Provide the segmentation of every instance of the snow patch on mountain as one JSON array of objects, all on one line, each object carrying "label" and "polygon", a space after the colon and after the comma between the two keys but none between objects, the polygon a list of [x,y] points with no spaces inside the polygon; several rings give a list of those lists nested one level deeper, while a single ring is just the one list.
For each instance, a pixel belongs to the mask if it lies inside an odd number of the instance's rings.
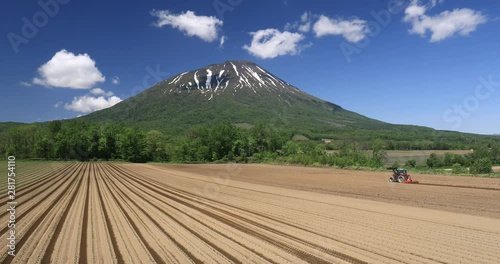
[{"label": "snow patch on mountain", "polygon": [[220,85],[223,80],[222,79],[223,74],[225,70],[221,70],[219,73],[218,77],[216,77],[217,84],[215,90],[216,91],[217,91]]},{"label": "snow patch on mountain", "polygon": [[233,67],[237,75],[238,77],[239,75],[239,73],[236,66],[232,63],[231,64]]},{"label": "snow patch on mountain", "polygon": [[287,93],[294,94],[301,91],[253,63],[237,61],[227,61],[226,63],[220,64],[215,64],[193,71],[182,73],[169,79],[167,93],[180,93],[185,92],[190,93],[191,89],[198,90],[209,100],[213,100],[218,96],[226,93],[228,87],[231,94],[234,89],[234,93],[246,90],[251,90],[254,94],[263,95],[263,93],[272,93],[277,97],[281,96],[278,102],[285,102],[284,97]]},{"label": "snow patch on mountain", "polygon": [[197,70],[194,74],[194,79],[197,86],[198,87],[196,88],[201,90],[199,84],[199,82],[197,78],[197,72],[198,72]]},{"label": "snow patch on mountain", "polygon": [[211,87],[212,71],[210,69],[206,69],[207,73],[206,87],[207,89],[211,89],[213,87]]},{"label": "snow patch on mountain", "polygon": [[181,79],[183,75],[187,74],[189,72],[185,72],[180,74],[176,77],[169,83],[168,84],[176,83]]}]

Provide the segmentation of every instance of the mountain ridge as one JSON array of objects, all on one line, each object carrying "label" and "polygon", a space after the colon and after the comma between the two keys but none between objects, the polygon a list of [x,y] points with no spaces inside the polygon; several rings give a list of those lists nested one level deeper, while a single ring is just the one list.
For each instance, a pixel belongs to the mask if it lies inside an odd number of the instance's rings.
[{"label": "mountain ridge", "polygon": [[85,120],[98,122],[117,121],[128,123],[134,123],[146,128],[165,130],[176,133],[183,131],[193,125],[201,123],[213,124],[224,120],[228,120],[235,124],[244,123],[253,125],[270,122],[278,128],[293,129],[299,131],[310,130],[316,133],[327,133],[329,129],[333,129],[347,127],[369,129],[378,129],[387,128],[388,123],[369,118],[347,110],[336,104],[319,98],[306,93],[256,64],[248,61],[236,61],[230,60],[217,64],[211,64],[201,68],[177,74],[158,83],[133,97],[127,99],[112,107],[95,112],[81,118]]}]

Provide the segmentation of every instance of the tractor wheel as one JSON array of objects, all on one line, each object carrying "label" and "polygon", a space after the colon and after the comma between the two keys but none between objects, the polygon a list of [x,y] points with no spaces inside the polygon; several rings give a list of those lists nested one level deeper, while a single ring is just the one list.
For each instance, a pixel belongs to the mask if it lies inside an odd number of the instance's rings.
[{"label": "tractor wheel", "polygon": [[390,177],[389,180],[389,182],[395,182],[396,180],[395,181],[394,177]]},{"label": "tractor wheel", "polygon": [[405,181],[406,179],[406,177],[404,176],[399,176],[398,179],[399,182],[401,183]]}]

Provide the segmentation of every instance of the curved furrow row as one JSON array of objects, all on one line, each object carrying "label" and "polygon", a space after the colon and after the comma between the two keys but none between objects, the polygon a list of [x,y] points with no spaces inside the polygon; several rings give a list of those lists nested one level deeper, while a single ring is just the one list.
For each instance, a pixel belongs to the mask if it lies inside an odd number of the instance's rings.
[{"label": "curved furrow row", "polygon": [[[184,221],[188,219],[185,215],[179,215],[178,212],[181,212],[185,214],[189,215],[189,207],[186,207],[181,204],[175,204],[175,201],[165,200],[164,196],[149,192],[145,192],[145,194],[152,198],[149,199],[157,199],[157,202],[163,203],[166,206],[170,207],[169,213],[165,212],[167,211],[161,211],[164,213],[168,214],[172,216],[172,219],[180,219],[184,220]],[[261,250],[268,250],[267,254],[270,254],[269,250],[273,251],[274,248],[271,246],[268,248],[261,248]],[[248,236],[247,234],[243,233],[240,235],[244,236]],[[129,182],[127,183],[130,185],[135,183]],[[257,242],[254,244],[258,245],[259,243],[258,241],[254,241]],[[296,263],[299,260],[295,260]],[[122,175],[121,172],[118,174]],[[139,186],[141,185],[139,181]],[[251,241],[255,239],[250,239]],[[285,261],[280,261],[283,262],[287,262]],[[151,203],[154,204],[156,203]],[[175,210],[177,211],[172,211]],[[227,231],[229,230],[224,230]]]},{"label": "curved furrow row", "polygon": [[[87,243],[88,237],[87,239],[88,232],[89,212],[90,186],[91,178],[95,176],[95,166],[90,169],[88,174],[86,188],[85,193],[83,197],[84,201],[82,221],[81,236],[79,243],[78,263],[87,263]],[[76,253],[75,256],[76,258]]]},{"label": "curved furrow row", "polygon": [[[45,185],[49,182],[60,176],[64,176],[64,173],[71,171],[73,168],[73,166],[69,165],[61,168],[54,168],[50,170],[41,170],[35,173],[39,176],[33,177],[17,172],[17,174],[21,176],[21,180],[16,183],[17,192],[16,190],[16,199],[20,199],[24,196],[31,198],[30,194],[38,190],[41,186]],[[8,197],[1,197],[3,198],[0,203],[5,203],[8,201]],[[31,178],[23,182],[23,180],[27,178]],[[76,163],[73,163],[74,166],[77,166]],[[2,211],[1,217],[4,213]],[[47,177],[46,175],[52,175]],[[27,185],[22,185],[27,183]]]},{"label": "curved furrow row", "polygon": [[[234,263],[242,263],[236,257],[230,254],[226,250],[230,250],[233,254],[237,254],[239,258],[245,258],[250,257],[243,252],[235,251],[230,243],[226,243],[220,239],[227,238],[221,233],[213,229],[210,229],[211,232],[207,232],[207,227],[203,225],[200,225],[200,220],[196,223],[191,222],[188,224],[185,217],[192,217],[186,214],[180,218],[174,211],[166,210],[162,207],[156,205],[157,203],[151,201],[158,199],[158,198],[146,192],[141,193],[141,187],[124,178],[118,179],[118,175],[116,181],[117,182],[122,183],[121,188],[117,186],[118,190],[127,188],[130,192],[131,202],[135,204],[140,211],[151,219],[164,233],[169,239],[173,239],[172,236],[167,232],[173,232],[173,230],[184,229],[199,239],[214,251],[219,252],[230,261]],[[173,221],[177,226],[169,229],[162,228],[162,224],[155,220],[155,218],[162,220],[164,225],[171,225]],[[190,259],[194,256],[182,246],[179,242],[174,239],[177,246],[180,246],[183,252],[189,255]],[[219,241],[219,244],[224,244],[223,248],[212,242],[213,241]],[[172,210],[177,210],[179,209],[168,205]],[[136,197],[135,201],[131,197]],[[147,211],[141,208],[147,208]],[[167,216],[167,219],[161,219]],[[194,217],[190,220],[196,220]],[[200,261],[199,259],[195,259],[195,261]],[[217,234],[213,234],[214,230]],[[182,217],[184,221],[181,221]],[[148,197],[151,199],[146,199]]]},{"label": "curved furrow row", "polygon": [[[293,235],[269,227],[258,222],[208,204],[205,204],[205,208],[197,206],[197,201],[187,197],[182,197],[182,195],[174,193],[162,187],[154,186],[158,189],[151,188],[153,184],[150,186],[145,186],[151,190],[161,194],[165,197],[189,207],[211,217],[216,218],[236,228],[252,235],[283,249],[308,262],[312,261],[318,263],[327,263],[328,261],[322,258],[318,257],[324,251],[336,258],[340,259],[344,259],[352,263],[364,263],[364,262],[330,249],[325,249],[320,246],[303,240]],[[304,246],[308,251],[303,251]],[[122,170],[122,173],[126,174],[128,173]],[[317,251],[316,254],[310,253]],[[135,178],[131,175],[131,179]],[[146,183],[144,180],[140,181]]]},{"label": "curved furrow row", "polygon": [[[142,202],[144,199],[144,197],[136,197],[136,201],[130,198],[131,194],[129,192],[129,186],[122,185],[120,189],[118,186],[120,180],[114,177],[110,180],[110,184],[114,185],[115,189],[119,194],[123,198],[127,197],[127,199],[124,199],[126,203],[130,203],[129,206],[133,205],[135,210],[129,210],[133,213],[134,211],[137,215],[137,211],[141,212],[140,216],[147,217],[147,220],[151,221],[155,224],[152,226],[143,226],[148,229],[157,230],[156,232],[151,232],[142,236],[158,235],[158,233],[168,234],[166,230],[161,228],[157,221],[150,216],[150,212],[143,209],[149,205],[145,204],[139,205],[138,202]],[[201,263],[200,258],[193,255],[193,253],[185,248],[183,248],[183,252],[194,262]],[[196,240],[200,237],[193,237],[190,240],[193,245],[204,242]],[[211,259],[215,262],[227,261],[227,259],[219,258],[220,259],[215,258]],[[191,234],[183,232],[181,235],[184,239]],[[208,261],[211,257],[210,255],[205,253],[204,259]],[[203,247],[194,247],[191,249],[198,250]],[[177,240],[173,240],[175,244],[180,245]],[[120,190],[127,189],[127,193]],[[148,221],[139,221],[143,224]],[[138,216],[137,220],[141,220]],[[161,245],[158,245],[160,249],[161,249]],[[165,239],[165,237],[159,239]],[[171,230],[167,230],[171,232]],[[153,239],[149,239],[150,241]]]},{"label": "curved furrow row", "polygon": [[[27,199],[21,199],[17,200],[18,204],[16,208],[17,209],[16,214],[16,221],[23,223],[21,220],[29,213],[35,208],[37,208],[41,203],[46,202],[47,198],[53,195],[53,193],[57,191],[70,180],[70,177],[64,177],[62,181],[61,181],[56,185],[50,185],[46,188],[41,191],[37,192],[33,197],[24,197]],[[8,227],[6,226],[0,230],[0,236],[4,236],[8,231]],[[8,218],[5,212],[0,219],[0,221]],[[77,169],[82,167],[81,163],[80,165],[72,169]],[[75,171],[71,172],[75,174]]]},{"label": "curved furrow row", "polygon": [[[109,232],[109,237],[105,238],[111,242],[112,249],[112,253],[117,263],[125,263],[124,258],[122,253],[118,247],[118,241],[117,236],[114,231],[112,227],[113,223],[110,216],[109,207],[108,209],[109,204],[104,201],[99,182],[100,180],[98,176],[94,174],[94,176],[92,179],[95,187],[94,195],[99,201],[98,206],[101,210],[96,213],[96,219],[99,219],[100,213],[102,213],[103,218],[105,224],[104,229]],[[95,248],[103,245],[97,245],[93,244],[92,246],[93,250],[92,259],[96,259],[100,256],[95,254],[100,251]],[[94,226],[93,229],[93,237],[98,237],[95,234],[99,228]],[[96,220],[96,222],[91,223],[100,223]]]},{"label": "curved furrow row", "polygon": [[[309,252],[305,252],[298,248],[303,248],[305,243],[306,248],[312,251],[319,250],[316,255],[323,255],[330,259],[333,255],[337,261],[344,259],[350,262],[355,263],[364,262],[351,257],[331,249],[327,249],[319,245],[313,243],[300,240],[290,235],[289,233],[294,233],[294,231],[280,234],[275,230],[267,229],[267,231],[273,231],[278,234],[275,241],[271,242],[272,243],[284,246],[276,241],[286,240],[286,236],[293,241],[299,241],[299,245],[295,247],[291,247],[287,244],[285,251],[294,252],[295,255],[302,256],[303,260],[320,262],[325,260],[317,259]],[[161,193],[164,197],[166,192],[177,197],[183,197],[185,195],[178,194],[175,192],[165,190],[171,188],[170,185],[165,184],[154,181],[150,181],[155,185],[160,185],[164,187]],[[246,229],[241,229],[245,232],[249,233],[258,226],[263,226],[263,225],[250,222],[250,225],[246,225]],[[269,239],[268,235],[258,234],[257,237],[265,239]],[[204,202],[194,201],[197,199],[192,199],[188,203],[199,204]],[[216,208],[209,203],[201,207],[204,209],[208,207]],[[220,220],[227,223],[231,223],[235,222],[234,218],[229,220]],[[249,218],[244,218],[243,224],[249,224],[248,219],[254,216],[250,216]],[[229,214],[234,217],[237,216],[226,211],[222,210],[226,215]],[[229,211],[239,211],[233,208]],[[276,223],[271,223],[270,226],[275,226]],[[126,170],[121,173],[127,174]],[[216,201],[212,204],[218,204]],[[190,210],[194,210],[192,208],[188,207]],[[190,192],[187,196],[191,196]],[[172,200],[171,196],[168,200]],[[215,209],[220,211],[220,208]],[[133,175],[132,178],[136,178]],[[145,180],[144,178],[141,182]]]},{"label": "curved furrow row", "polygon": [[87,188],[87,196],[88,206],[86,226],[86,232],[85,229],[85,223],[82,227],[82,238],[79,256],[79,263],[123,263],[123,259],[117,247],[116,238],[110,226],[111,226],[106,214],[103,202],[100,198],[99,190],[97,184],[98,171],[96,165],[91,171]]},{"label": "curved furrow row", "polygon": [[[343,210],[342,214],[331,214],[329,220],[335,220],[342,221],[348,224],[354,224],[358,227],[370,229],[375,228],[387,233],[387,221],[393,221],[390,226],[405,228],[409,225],[417,229],[424,223],[426,224],[426,228],[428,228],[429,221],[423,221],[420,219],[405,219],[403,223],[398,215],[398,217],[385,214],[375,214],[375,216],[379,216],[389,218],[384,221],[365,221],[374,217],[374,212],[366,212],[352,208],[344,208],[330,204],[323,204],[326,212]],[[428,239],[435,239],[435,236],[440,236],[445,234],[451,237],[455,242],[459,243],[463,242],[463,232],[456,233],[450,232],[445,229],[459,229],[468,232],[484,232],[484,231],[466,228],[460,226],[444,225],[441,223],[434,223],[430,223],[437,225],[436,230],[430,230],[423,229],[422,232],[418,232],[420,237],[423,231],[434,237]],[[233,197],[244,197],[249,200],[256,199],[263,201],[269,201],[269,203],[274,203],[284,198],[273,194],[263,193],[260,195],[255,195],[255,192],[239,189],[233,192]],[[294,205],[296,201],[300,203],[300,199],[294,199],[294,202],[287,201],[292,197],[285,197],[285,202],[281,203],[284,207],[288,207],[284,211],[289,213],[290,205]],[[484,241],[481,239],[476,239],[473,237],[471,242],[482,244],[487,248],[491,246],[491,241]],[[253,206],[259,208],[252,202],[243,202],[243,206]],[[344,216],[347,212],[351,214],[356,213],[356,215],[347,219]],[[232,189],[222,191],[220,194],[227,192]],[[242,195],[242,192],[247,192],[249,195]],[[274,214],[276,213],[273,209],[271,212]],[[313,217],[315,224],[317,219]],[[308,215],[307,220],[311,220]],[[406,239],[407,236],[402,234]],[[331,210],[333,206],[335,210]],[[227,199],[232,201],[234,199]]]},{"label": "curved furrow row", "polygon": [[[41,164],[33,165],[27,165],[21,161],[16,168],[16,174],[23,176],[20,178],[18,178],[17,182],[16,182],[20,190],[24,189],[27,184],[31,184],[35,181],[43,180],[45,176],[57,171],[67,166],[63,163],[55,163],[47,166],[45,163]],[[0,190],[3,192],[7,190],[5,185],[1,185]],[[6,175],[0,175],[0,179],[5,179]]]},{"label": "curved furrow row", "polygon": [[153,262],[154,260],[141,239],[137,235],[134,228],[128,220],[126,214],[113,195],[111,191],[107,186],[103,177],[100,175],[96,177],[97,181],[98,194],[99,194],[102,206],[106,216],[106,221],[112,237],[114,251],[120,262],[129,263]]},{"label": "curved furrow row", "polygon": [[[200,169],[189,165],[175,166],[176,170],[144,164],[110,163],[40,163],[27,164],[17,171],[16,220],[16,257],[10,257],[6,251],[0,252],[0,263],[238,263],[430,263],[500,263],[500,220],[384,203],[343,197],[311,189],[303,190],[291,189],[275,180],[268,184],[238,181],[237,170],[221,166],[221,172],[233,171],[234,179],[204,176]],[[478,182],[479,188],[464,188],[464,196],[480,197],[486,192],[497,192],[492,190],[484,190],[488,185]],[[430,191],[438,187],[421,185],[407,190]],[[11,230],[6,225],[0,228],[0,236],[5,239]],[[10,213],[0,210],[0,221],[8,221]],[[455,205],[473,205],[475,201]],[[218,166],[208,166],[215,173]],[[253,176],[246,171],[244,177]],[[367,180],[368,185],[378,183]],[[459,187],[447,189],[452,192]],[[5,196],[0,201],[7,202]]]},{"label": "curved furrow row", "polygon": [[[13,258],[10,256],[5,259],[2,263],[10,263],[15,260],[16,263],[28,263],[30,259],[34,258],[38,259],[46,250],[47,244],[56,227],[56,223],[69,200],[72,193],[76,192],[77,188],[81,183],[81,178],[77,176],[81,170],[75,170],[71,177],[71,182],[65,185],[65,187],[55,191],[50,196],[45,198],[41,204],[35,208],[38,215],[32,216],[29,221],[25,221],[17,220],[22,224],[19,229],[20,238],[17,242],[16,247],[18,254]],[[28,214],[34,209],[32,208],[25,214]],[[85,167],[85,164],[80,167]]]},{"label": "curved furrow row", "polygon": [[84,203],[86,199],[86,188],[83,186],[88,186],[89,179],[89,175],[92,169],[93,164],[88,164],[78,177],[79,177],[81,182],[74,193],[72,195],[59,220],[45,252],[42,258],[42,263],[74,263],[78,262],[80,241],[83,240],[82,233],[82,224],[87,220],[83,218],[84,212]]},{"label": "curved furrow row", "polygon": [[[42,220],[41,216],[46,214],[45,208],[49,207],[55,201],[57,201],[56,197],[60,190],[67,189],[74,182],[70,182],[70,178],[66,177],[63,181],[56,185],[51,186],[37,194],[35,198],[22,202],[18,202],[18,206],[16,208],[16,232],[17,244],[16,248],[19,248],[19,244],[23,244],[23,236],[28,236],[32,233],[28,231],[24,231],[32,224]],[[6,226],[0,230],[1,237],[6,237],[9,231],[8,227]],[[3,262],[8,261],[7,252],[2,252],[0,258]],[[81,163],[77,168],[84,166]],[[78,171],[73,171],[73,174],[78,173]],[[36,230],[36,227],[30,230]],[[19,243],[20,239],[22,243]]]},{"label": "curved furrow row", "polygon": [[[311,226],[310,222],[303,226],[295,223],[297,216],[281,218],[275,216],[272,212],[278,212],[283,208],[275,208],[269,212],[261,212],[264,210],[252,210],[244,209],[244,206],[237,207],[224,202],[212,200],[211,198],[201,197],[179,190],[174,190],[185,195],[190,196],[202,204],[207,203],[203,200],[208,200],[209,202],[218,206],[216,207],[224,208],[228,211],[235,212],[240,212],[241,215],[247,217],[247,219],[259,219],[264,225],[273,226],[282,225],[285,230],[291,228],[295,230],[294,234],[300,234],[302,238],[307,239],[311,244],[314,241],[322,241],[332,246],[333,244],[337,248],[341,248],[345,251],[352,251],[370,258],[372,259],[378,256],[383,259],[396,260],[394,257],[389,254],[383,254],[384,251],[372,251],[367,254],[368,244],[361,242],[348,239],[342,239],[338,237],[338,231],[342,231],[342,227],[334,232],[325,232],[325,229],[318,230]],[[325,225],[333,225],[337,227],[339,226],[331,222],[325,223]],[[324,252],[328,252],[330,250],[322,248]],[[231,202],[236,202],[236,200],[231,200]],[[328,234],[335,234],[336,236],[330,235]]]},{"label": "curved furrow row", "polygon": [[[311,219],[308,214],[291,216],[281,215],[281,221],[287,224],[294,223],[296,227],[304,227],[307,234],[309,229],[315,230],[324,234],[334,234],[338,238],[336,233],[340,230],[324,229],[333,225],[324,218],[331,216],[343,218],[350,226],[344,237],[339,239],[344,242],[349,237],[362,242],[367,241],[387,241],[380,247],[380,243],[372,243],[373,245],[365,248],[383,252],[399,259],[410,256],[409,260],[423,263],[438,261],[436,257],[442,261],[461,261],[465,260],[473,262],[479,259],[493,262],[499,258],[495,249],[500,237],[486,231],[439,223],[428,222],[421,219],[406,219],[402,222],[400,217],[395,215],[379,214],[372,212],[365,212],[347,207],[342,210],[348,214],[357,213],[347,217],[343,214],[328,214],[321,217],[326,221],[317,223],[315,218]],[[239,206],[228,209],[233,212],[250,206],[254,207],[247,215],[254,220],[255,212],[263,212],[262,208],[249,200],[243,201],[235,201],[235,197],[239,195],[246,198],[255,197],[273,203],[281,198],[274,194],[269,194],[267,198],[249,190],[247,194],[241,194],[241,189],[234,192],[231,198],[224,197],[224,192],[229,192],[227,188],[218,193],[217,201],[228,201]],[[393,244],[399,239],[409,245],[415,245],[391,253],[391,247],[382,247]],[[174,184],[172,176],[167,172],[169,184],[162,183],[164,187],[173,186],[178,187],[182,185],[178,181]],[[277,207],[268,210],[265,216],[273,216],[280,215],[279,202]],[[477,241],[485,246],[477,246],[477,251],[471,252],[470,245]],[[298,201],[292,201],[288,198],[281,205],[296,206]],[[407,234],[403,231],[396,230],[407,230],[409,227],[420,231]],[[318,213],[332,211],[331,205],[325,206],[324,210],[318,210]],[[141,177],[149,178],[145,169],[141,167]],[[205,200],[209,205],[214,201],[207,201],[206,196],[196,202],[201,203]],[[194,180],[183,185],[192,187],[197,182]],[[388,222],[394,222],[394,231],[387,226]],[[381,228],[370,229],[368,225],[375,225]],[[290,213],[287,207],[280,211]],[[269,221],[266,225],[271,225],[274,221]],[[309,208],[305,206],[297,206],[304,209]],[[355,235],[359,228],[359,237]],[[173,178],[189,178],[179,176]],[[362,230],[364,222],[366,229]],[[378,229],[379,234],[373,233]],[[192,192],[186,192],[186,194],[192,194]],[[435,226],[429,230],[429,226]],[[304,233],[302,237],[307,237]],[[429,256],[430,251],[433,255]]]},{"label": "curved furrow row", "polygon": [[[279,255],[284,253],[280,249],[264,242],[246,233],[236,229],[216,219],[215,220],[216,226],[211,228],[218,229],[223,229],[219,233],[231,234],[232,239],[241,238],[243,242],[239,242],[236,244],[244,244],[248,246],[248,250],[254,253],[257,257],[250,258],[249,261],[256,259],[261,259],[266,260],[265,255],[269,255],[266,257],[278,259],[278,261],[268,261],[271,263],[275,262],[280,263],[287,262],[296,263],[301,260]],[[161,203],[169,209],[169,213],[157,207],[162,212],[171,216],[171,219],[179,219],[175,222],[183,222],[192,219],[200,218],[204,220],[202,225],[206,225],[206,221],[209,221],[213,218],[203,216],[197,212],[193,214],[194,209],[181,203],[177,203],[169,199],[165,199],[164,194],[146,191],[145,194],[155,200],[157,202],[151,204]],[[188,225],[193,227],[193,221]],[[188,240],[186,246],[191,246]],[[180,226],[181,230],[184,226]],[[134,184],[130,182],[129,184]]]},{"label": "curved furrow row", "polygon": [[111,188],[111,183],[109,178],[103,173],[99,174],[103,179],[103,183],[110,192],[111,195],[116,202],[128,222],[132,228],[135,236],[139,238],[139,239],[146,249],[150,256],[150,260],[154,260],[154,262],[159,263],[165,263],[161,258],[157,250],[153,249],[151,245],[149,244],[147,239],[145,239],[138,226],[133,220],[131,216],[135,210],[125,204],[121,204],[125,199],[120,195],[115,193],[119,192],[119,189],[115,189]]},{"label": "curved furrow row", "polygon": [[[252,189],[235,186],[231,186],[231,189],[236,189],[236,192],[246,192],[252,197],[261,198],[265,200],[272,201],[275,199],[298,199],[305,202],[311,201],[313,200],[309,200],[286,195],[276,195],[276,193],[271,193],[259,190]],[[312,201],[314,202],[328,206],[335,206],[340,208],[344,208],[349,211],[356,210],[351,213],[358,213],[358,217],[362,217],[366,219],[371,218],[371,214],[374,213],[384,215],[393,216],[393,214],[390,214],[357,208],[347,207],[342,205],[334,204],[328,202],[324,202]],[[182,172],[182,176],[179,172],[173,173],[167,171],[163,173],[165,176],[174,177],[185,180],[189,179],[195,182],[202,182],[206,184],[214,184],[214,182],[206,179],[208,177],[202,176],[200,177],[199,175],[195,176],[183,173]],[[484,232],[491,232],[490,230],[486,231],[480,229],[476,229],[469,227],[465,227],[461,225],[454,225],[449,222],[448,226],[460,228],[465,229],[469,229],[473,231]],[[398,218],[403,218],[407,221],[406,219],[411,220],[421,221],[423,219],[417,218],[411,218],[403,216],[398,216]],[[145,170],[144,166],[139,168],[126,168],[137,173],[137,169]],[[437,224],[443,224],[439,222],[434,222],[429,220],[424,221]],[[155,172],[161,171],[154,167]],[[138,174],[145,174],[142,172]],[[268,198],[272,196],[272,199]]]},{"label": "curved furrow row", "polygon": [[[354,245],[353,236],[353,232],[345,232],[353,229],[348,226],[356,225],[356,231],[365,236],[370,231],[379,233],[372,235],[379,240],[379,244],[389,244],[396,239],[407,240],[409,243],[412,239],[419,242],[420,248],[427,250],[436,249],[432,242],[442,234],[433,230],[428,230],[428,223],[426,223],[426,228],[417,234],[391,233],[390,237],[383,234],[388,234],[387,225],[381,224],[388,221],[373,221],[369,222],[355,221],[361,217],[355,216],[347,220],[344,212],[340,212],[338,208],[324,206],[323,212],[336,212],[334,213],[323,213],[319,214],[307,211],[307,207],[303,210],[299,210],[294,208],[300,201],[279,202],[279,198],[270,199],[265,197],[258,197],[250,195],[242,195],[240,191],[232,193],[230,190],[223,190],[220,195],[227,195],[229,199],[222,199],[229,201],[233,204],[240,204],[240,208],[224,202],[218,202],[232,208],[248,211],[249,213],[267,217],[286,224],[294,223],[294,227],[301,228],[306,232],[310,232],[318,234],[335,234],[335,237],[331,236],[321,235],[321,236],[335,240],[340,240],[355,246],[362,246],[367,249],[371,247],[369,244],[358,242]],[[458,251],[466,252],[471,242],[481,244],[481,250],[476,257],[493,256],[495,245],[476,236],[470,236],[463,232],[458,234],[447,231],[447,226],[439,225],[436,229],[445,231],[450,237],[450,241],[443,241],[443,253],[448,252],[450,248]],[[398,224],[397,222],[392,225],[394,229],[403,229],[409,225],[415,228],[421,225],[422,221],[415,221],[410,222],[406,221]],[[387,257],[396,255],[401,252],[394,252],[389,247],[376,250],[380,253],[385,252],[384,256]],[[303,217],[289,217],[289,212],[295,212]],[[328,226],[334,227],[334,231],[330,232],[325,232]],[[268,207],[267,213],[260,209]],[[314,225],[309,224],[314,221]]]},{"label": "curved furrow row", "polygon": [[[462,260],[485,259],[493,260],[495,257],[495,251],[491,245],[485,248],[481,247],[475,255],[470,255],[468,248],[472,242],[467,234],[463,234],[464,231],[470,233],[471,230],[464,230],[454,227],[450,227],[440,224],[435,229],[442,231],[441,238],[435,236],[432,241],[437,241],[442,240],[440,247],[436,251],[436,243],[422,243],[421,239],[415,236],[413,241],[401,231],[401,241],[405,241],[409,244],[414,245],[419,245],[419,247],[400,250],[391,254],[398,257],[398,253],[411,255],[424,258],[417,261],[421,262],[427,259],[430,261],[435,261],[434,257],[429,257],[424,254],[418,254],[414,251],[429,252],[435,252],[432,254],[441,255],[443,260],[448,259]],[[384,236],[388,246],[392,244],[395,239],[397,232],[389,231],[386,226],[380,229],[380,233],[377,235],[368,227],[364,231],[357,222],[355,217],[349,217],[349,222],[352,222],[351,226],[356,226],[345,229],[350,231],[347,237],[356,237],[353,231],[360,231],[360,236],[366,238],[371,233],[378,241],[382,242]],[[405,230],[410,226],[414,229],[418,229],[419,224],[428,228],[428,223],[415,220],[417,224],[402,222],[392,226],[396,230]],[[313,221],[308,217],[304,217],[304,225],[311,226],[311,222],[318,226],[318,230],[322,230],[325,234],[325,227],[332,226],[327,223],[317,225],[317,221]],[[373,225],[380,222],[387,223],[389,217],[383,216],[379,222],[375,218],[365,222]],[[425,237],[425,233],[432,233],[436,231],[432,230],[427,232],[423,228],[423,232],[415,233]],[[457,243],[463,244],[462,248],[453,246]],[[237,203],[235,204],[247,205],[252,203],[245,202]],[[273,195],[274,199],[267,199],[274,202],[278,198]],[[381,248],[376,251],[383,252],[385,248]],[[325,208],[326,213],[333,208]],[[276,214],[277,212],[273,210],[269,214]],[[454,236],[459,236],[460,239],[453,239]],[[371,217],[378,216],[375,214],[370,214]],[[289,200],[288,204],[295,204]],[[340,215],[345,218],[345,214],[337,214]],[[296,221],[297,217],[294,218],[291,222]],[[452,229],[448,233],[446,229]],[[477,233],[476,236],[479,240],[480,238]],[[251,194],[247,196],[253,197]],[[348,211],[356,211],[352,209]],[[347,240],[344,237],[343,241]],[[375,246],[381,243],[377,243]]]},{"label": "curved furrow row", "polygon": [[[351,262],[355,262],[350,257],[346,255],[336,251],[331,248],[329,249],[314,243],[318,238],[312,238],[308,241],[298,240],[293,236],[288,233],[294,233],[300,230],[294,230],[290,232],[280,233],[282,234],[277,236],[281,239],[288,237],[292,240],[299,241],[299,243],[305,244],[308,248],[311,248],[315,250],[319,250],[316,255],[327,254],[337,257],[341,259],[345,259]],[[208,207],[213,207],[215,204],[218,207],[225,203],[218,202],[213,200],[205,203],[207,199],[206,197],[202,197],[199,200],[200,197],[194,194],[178,190],[173,190],[171,186],[160,183],[156,183],[163,186],[163,188],[170,189],[170,193],[174,192],[182,193],[182,196],[192,197],[190,198],[197,204],[203,204]],[[250,223],[251,227],[259,226],[265,230],[270,231],[266,226],[267,225],[258,224],[250,219],[254,218],[258,215],[251,214],[244,218],[244,223]],[[346,247],[343,242],[339,244],[343,251],[358,251],[356,246]],[[231,212],[245,211],[240,208],[234,207],[224,211],[225,213],[234,216],[236,215]],[[268,226],[276,227],[279,222],[268,222]],[[283,231],[288,229],[293,226],[288,225],[287,227],[281,230]],[[269,221],[269,219],[260,219],[265,223]],[[279,231],[273,230],[275,234],[276,233],[280,234]],[[373,257],[378,254],[373,254],[369,257]],[[320,237],[321,241],[325,241],[325,239]],[[329,243],[335,241],[329,241]],[[303,247],[299,245],[298,247]]]},{"label": "curved furrow row", "polygon": [[[312,221],[319,226],[328,226],[329,222],[334,221],[338,223],[344,221],[344,225],[354,225],[363,233],[370,231],[377,231],[379,239],[381,234],[388,233],[387,222],[391,223],[390,226],[397,230],[402,230],[406,229],[410,226],[413,230],[417,230],[419,232],[407,234],[396,232],[391,232],[391,236],[387,239],[398,239],[410,241],[413,239],[420,241],[420,248],[424,248],[433,249],[433,242],[444,236],[450,238],[446,241],[443,241],[443,253],[453,249],[460,251],[466,252],[471,243],[479,245],[482,251],[478,253],[477,257],[484,257],[494,251],[493,240],[483,239],[477,231],[443,224],[431,223],[426,221],[411,219],[413,220],[395,221],[397,217],[380,214],[370,214],[372,221],[363,221],[370,224],[363,224],[363,222],[356,222],[356,219],[363,218],[358,214],[352,215],[352,217],[345,218],[346,214],[353,210],[344,209],[339,211],[339,208],[332,208],[327,206],[323,206],[323,212],[336,211],[341,214],[325,214],[317,216],[307,214],[307,217],[292,220],[300,222],[305,226]],[[284,210],[279,210],[279,206],[267,213],[275,216],[280,216],[285,219],[286,212],[293,210],[293,208],[289,208],[284,202],[282,205],[288,207]],[[260,202],[255,202],[244,199],[238,203],[248,205],[248,207],[254,207],[253,210],[257,210]],[[295,201],[287,204],[293,204],[300,201]],[[276,199],[272,199],[273,204]]]}]

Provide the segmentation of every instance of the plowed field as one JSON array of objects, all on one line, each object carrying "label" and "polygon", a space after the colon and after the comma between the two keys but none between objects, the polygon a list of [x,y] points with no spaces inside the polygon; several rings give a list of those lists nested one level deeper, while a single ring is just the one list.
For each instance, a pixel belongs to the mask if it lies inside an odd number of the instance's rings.
[{"label": "plowed field", "polygon": [[17,173],[16,257],[7,255],[8,211],[0,212],[0,221],[5,224],[0,230],[5,246],[0,257],[1,263],[305,263],[500,263],[500,180],[494,179],[418,175],[421,185],[406,185],[386,182],[387,173],[261,165],[162,165],[95,163],[57,163],[50,166],[32,166]]}]

